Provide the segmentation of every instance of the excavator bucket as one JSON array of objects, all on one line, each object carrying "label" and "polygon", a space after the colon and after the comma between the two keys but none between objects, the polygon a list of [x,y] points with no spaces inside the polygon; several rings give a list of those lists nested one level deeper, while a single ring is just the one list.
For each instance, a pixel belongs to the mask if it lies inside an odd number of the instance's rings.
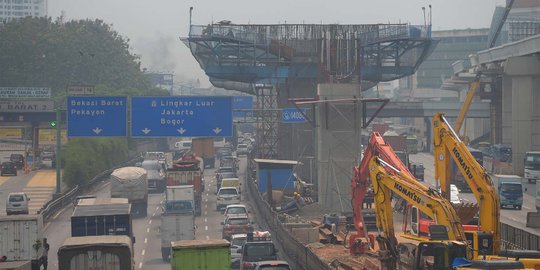
[{"label": "excavator bucket", "polygon": [[453,205],[456,212],[461,221],[462,224],[468,224],[475,216],[478,212],[479,208],[478,204],[474,203],[462,203],[458,204]]}]

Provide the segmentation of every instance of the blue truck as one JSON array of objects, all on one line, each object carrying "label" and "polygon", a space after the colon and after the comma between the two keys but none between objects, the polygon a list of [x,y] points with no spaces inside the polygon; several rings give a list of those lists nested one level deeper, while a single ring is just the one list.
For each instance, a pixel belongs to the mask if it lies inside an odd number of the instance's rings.
[{"label": "blue truck", "polygon": [[496,174],[491,177],[497,190],[500,200],[500,205],[501,209],[509,206],[521,210],[523,202],[523,192],[522,177],[515,175],[508,175]]}]

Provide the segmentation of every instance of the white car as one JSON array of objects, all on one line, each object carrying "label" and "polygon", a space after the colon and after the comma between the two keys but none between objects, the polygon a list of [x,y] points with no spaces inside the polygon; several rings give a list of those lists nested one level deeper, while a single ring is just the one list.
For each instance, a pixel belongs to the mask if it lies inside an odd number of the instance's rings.
[{"label": "white car", "polygon": [[235,215],[248,215],[249,213],[249,212],[246,206],[242,204],[230,204],[232,205],[227,205],[224,212],[224,219],[225,219],[230,216]]},{"label": "white car", "polygon": [[29,212],[29,203],[30,199],[27,195],[26,193],[19,192],[9,193],[6,204],[6,211],[7,215],[18,214],[28,214]]},{"label": "white car", "polygon": [[233,204],[239,204],[240,202],[240,195],[236,187],[221,187],[218,192],[217,194],[216,211],[220,211],[222,207]]},{"label": "white car", "polygon": [[450,199],[451,203],[456,204],[460,204],[462,201],[460,197],[459,196],[459,189],[453,184],[451,184],[450,187]]}]

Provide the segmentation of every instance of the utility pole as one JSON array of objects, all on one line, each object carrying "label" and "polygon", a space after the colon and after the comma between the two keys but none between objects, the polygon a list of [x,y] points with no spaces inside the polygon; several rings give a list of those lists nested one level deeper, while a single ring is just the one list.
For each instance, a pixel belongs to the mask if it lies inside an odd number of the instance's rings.
[{"label": "utility pole", "polygon": [[56,126],[55,124],[56,132],[56,152],[55,156],[56,164],[56,194],[58,197],[61,193],[61,130],[60,126],[61,120],[61,111],[62,111],[60,107],[57,107],[56,110],[56,122],[55,120]]}]

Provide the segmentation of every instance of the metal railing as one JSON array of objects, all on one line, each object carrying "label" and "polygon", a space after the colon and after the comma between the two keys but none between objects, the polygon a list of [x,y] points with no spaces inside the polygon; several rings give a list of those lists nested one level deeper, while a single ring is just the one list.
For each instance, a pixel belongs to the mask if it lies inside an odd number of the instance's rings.
[{"label": "metal railing", "polygon": [[260,221],[267,225],[272,234],[272,238],[281,246],[282,250],[281,254],[287,257],[289,262],[293,265],[294,269],[319,270],[330,270],[331,268],[317,257],[311,250],[292,236],[282,224],[277,213],[271,209],[270,205],[265,201],[263,199],[256,186],[250,169],[247,170],[246,183],[248,187],[251,200],[252,201]]},{"label": "metal railing", "polygon": [[517,249],[536,250],[540,250],[540,235],[529,232],[524,229],[517,228],[505,223],[501,223],[501,231],[502,249]]},{"label": "metal railing", "polygon": [[81,186],[78,185],[59,197],[50,201],[43,206],[38,212],[38,214],[41,214],[43,218],[43,223],[48,222],[50,218],[60,211],[60,210],[73,203],[74,199],[81,194],[90,189],[97,183],[109,177],[109,176],[115,169],[129,165],[133,165],[138,162],[142,161],[142,157],[139,156],[98,174],[86,184]]}]

